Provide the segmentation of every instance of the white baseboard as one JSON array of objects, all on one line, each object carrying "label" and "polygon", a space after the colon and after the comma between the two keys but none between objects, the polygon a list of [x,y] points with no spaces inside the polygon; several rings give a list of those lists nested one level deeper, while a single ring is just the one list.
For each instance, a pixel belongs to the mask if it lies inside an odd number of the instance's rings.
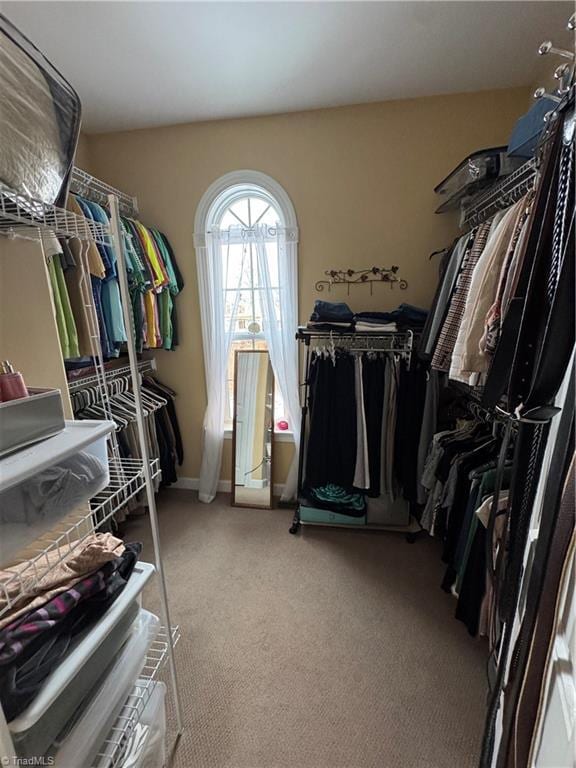
[{"label": "white baseboard", "polygon": [[[170,486],[172,488],[186,490],[198,490],[199,486],[199,478],[180,477],[177,481]],[[218,484],[218,492],[225,493],[231,493],[231,480],[220,480]],[[273,489],[274,496],[281,496],[284,491],[285,484],[275,483]]]}]

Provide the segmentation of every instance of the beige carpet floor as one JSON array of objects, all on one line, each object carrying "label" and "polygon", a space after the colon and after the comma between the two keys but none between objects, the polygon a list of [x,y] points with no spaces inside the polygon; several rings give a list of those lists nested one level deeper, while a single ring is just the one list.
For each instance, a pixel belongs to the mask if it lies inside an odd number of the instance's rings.
[{"label": "beige carpet floor", "polygon": [[[225,495],[209,506],[197,503],[192,491],[167,490],[158,495],[161,533],[171,599],[172,621],[180,624],[182,636],[177,655],[186,727],[172,764],[178,768],[469,768],[476,767],[484,715],[486,648],[482,642],[469,637],[463,625],[452,617],[456,601],[439,588],[443,572],[437,541],[424,538],[410,546],[401,535],[307,528],[297,538],[288,534],[291,511],[230,508]],[[129,523],[125,538],[142,540],[150,558],[149,525],[144,518]],[[156,593],[149,590],[145,598],[149,607],[157,608]]]}]

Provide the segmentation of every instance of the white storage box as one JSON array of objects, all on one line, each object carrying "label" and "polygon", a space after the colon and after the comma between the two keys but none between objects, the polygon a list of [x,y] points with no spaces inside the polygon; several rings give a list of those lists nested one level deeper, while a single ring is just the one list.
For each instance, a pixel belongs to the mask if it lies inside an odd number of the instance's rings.
[{"label": "white storage box", "polygon": [[65,429],[61,394],[59,390],[53,389],[28,389],[29,396],[5,402],[0,402],[0,456],[19,450],[30,444],[52,437]]},{"label": "white storage box", "polygon": [[15,553],[52,528],[61,519],[94,496],[109,484],[109,474],[107,448],[107,434],[115,428],[113,422],[68,422],[64,431],[53,437],[14,453],[0,460],[0,565],[13,561]]},{"label": "white storage box", "polygon": [[402,526],[408,526],[410,523],[410,511],[409,502],[400,496],[393,500],[383,495],[377,498],[367,498],[367,521],[368,525]]},{"label": "white storage box", "polygon": [[58,738],[55,751],[51,754],[55,759],[56,768],[75,768],[91,766],[96,761],[97,756],[129,693],[133,687],[144,665],[148,648],[159,630],[159,619],[154,615],[142,609],[131,634],[119,653],[110,665],[102,683],[75,720],[67,726],[65,733]]},{"label": "white storage box", "polygon": [[123,591],[98,622],[88,630],[67,656],[56,668],[44,684],[31,704],[21,715],[10,722],[9,726],[18,754],[23,757],[33,757],[44,753],[51,745],[75,711],[88,696],[110,662],[115,656],[126,639],[139,612],[137,601],[144,587],[155,572],[154,565],[139,561],[135,567]]}]

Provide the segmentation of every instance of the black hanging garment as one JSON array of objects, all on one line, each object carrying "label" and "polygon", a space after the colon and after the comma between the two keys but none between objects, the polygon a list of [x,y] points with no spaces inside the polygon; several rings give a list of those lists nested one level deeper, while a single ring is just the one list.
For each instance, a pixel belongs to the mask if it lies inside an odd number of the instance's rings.
[{"label": "black hanging garment", "polygon": [[346,354],[337,354],[334,361],[315,355],[310,365],[309,390],[309,434],[306,452],[306,465],[305,486],[321,486],[331,483],[351,489],[353,485],[356,456],[357,425],[356,420],[355,375],[353,356]]},{"label": "black hanging garment", "polygon": [[519,285],[504,324],[502,336],[488,381],[484,402],[493,406],[506,390],[508,410],[519,410],[519,415],[542,423],[520,423],[509,510],[509,529],[506,541],[507,548],[501,560],[497,584],[503,633],[498,647],[494,649],[494,683],[489,704],[482,747],[481,768],[492,766],[495,748],[502,748],[498,756],[500,767],[506,750],[506,740],[498,747],[495,743],[496,722],[502,702],[502,693],[513,628],[513,621],[520,594],[524,555],[549,427],[548,421],[557,412],[552,403],[563,379],[574,344],[573,301],[574,263],[573,249],[574,197],[571,175],[574,161],[573,143],[564,145],[562,139],[563,121],[559,120],[540,182],[526,245],[527,250]]},{"label": "black hanging garment", "polygon": [[381,465],[382,458],[381,453],[384,390],[384,370],[385,362],[383,358],[363,355],[362,369],[364,405],[369,462],[370,486],[367,492],[368,496],[375,498],[379,496],[381,491],[380,487]]}]

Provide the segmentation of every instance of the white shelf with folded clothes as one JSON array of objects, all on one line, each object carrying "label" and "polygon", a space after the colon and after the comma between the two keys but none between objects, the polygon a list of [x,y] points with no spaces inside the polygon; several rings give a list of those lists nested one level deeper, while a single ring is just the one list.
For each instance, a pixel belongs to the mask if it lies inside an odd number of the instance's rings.
[{"label": "white shelf with folded clothes", "polygon": [[[109,483],[85,505],[52,526],[49,530],[27,544],[20,557],[15,551],[11,566],[3,570],[0,582],[0,619],[23,601],[28,593],[37,591],[37,587],[51,570],[67,559],[81,547],[88,537],[110,520],[131,499],[145,488],[146,482],[142,460],[112,459],[109,463]],[[158,477],[160,470],[156,459],[151,466],[152,478]]]}]

